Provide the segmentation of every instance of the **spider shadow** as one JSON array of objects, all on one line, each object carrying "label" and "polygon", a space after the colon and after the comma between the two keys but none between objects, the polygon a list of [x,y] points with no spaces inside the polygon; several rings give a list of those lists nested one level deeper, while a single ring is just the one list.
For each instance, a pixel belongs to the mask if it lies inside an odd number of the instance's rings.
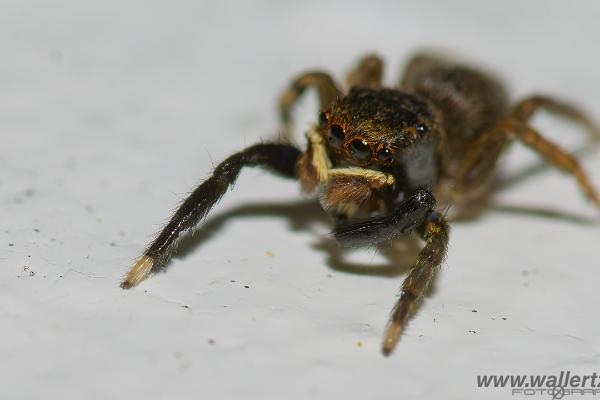
[{"label": "spider shadow", "polygon": [[[201,226],[180,240],[173,258],[184,258],[206,243],[215,235],[232,219],[263,217],[273,217],[286,218],[292,231],[310,231],[314,223],[329,227],[332,221],[316,200],[303,200],[293,202],[279,203],[254,203],[242,205],[210,216]],[[355,249],[342,248],[332,237],[320,237],[310,246],[326,254],[326,263],[331,269],[336,271],[355,274],[388,277],[397,277],[406,273],[412,265],[420,249],[420,240],[412,235],[390,243],[378,246],[374,250],[380,253],[387,261],[379,264],[346,261],[346,256]],[[160,268],[160,273],[168,267],[168,263]]]}]

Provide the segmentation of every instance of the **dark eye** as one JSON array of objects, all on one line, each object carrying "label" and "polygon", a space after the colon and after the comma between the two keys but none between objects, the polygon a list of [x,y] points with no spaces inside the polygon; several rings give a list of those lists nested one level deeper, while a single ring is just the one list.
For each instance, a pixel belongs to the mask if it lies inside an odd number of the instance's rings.
[{"label": "dark eye", "polygon": [[341,148],[342,145],[345,137],[344,132],[342,127],[336,124],[333,124],[330,128],[328,134],[328,142],[330,146],[337,149]]},{"label": "dark eye", "polygon": [[379,150],[377,154],[377,160],[381,162],[388,162],[392,159],[392,155],[390,151],[389,150],[384,148],[384,149]]},{"label": "dark eye", "polygon": [[424,124],[420,124],[420,123],[415,125],[415,128],[419,136],[423,136],[428,132],[428,128]]},{"label": "dark eye", "polygon": [[372,156],[371,148],[365,140],[358,139],[351,142],[349,146],[350,152],[352,156],[356,159],[360,161],[365,161],[369,160]]},{"label": "dark eye", "polygon": [[326,114],[323,112],[321,112],[319,116],[319,124],[321,128],[325,128],[326,124],[327,126],[328,120]]}]

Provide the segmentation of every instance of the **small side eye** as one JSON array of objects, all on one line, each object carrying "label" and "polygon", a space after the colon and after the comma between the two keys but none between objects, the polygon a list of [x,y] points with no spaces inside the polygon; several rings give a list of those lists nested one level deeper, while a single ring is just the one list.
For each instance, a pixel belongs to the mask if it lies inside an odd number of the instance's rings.
[{"label": "small side eye", "polygon": [[419,136],[424,136],[428,131],[428,127],[423,124],[418,123],[418,124],[415,125],[415,128]]},{"label": "small side eye", "polygon": [[330,146],[336,149],[340,149],[344,141],[345,135],[342,127],[336,124],[332,124],[330,128],[327,137],[328,142]]},{"label": "small side eye", "polygon": [[356,159],[360,161],[365,161],[370,160],[372,156],[372,152],[370,146],[365,140],[357,139],[350,143],[349,147],[351,155]]},{"label": "small side eye", "polygon": [[377,160],[380,162],[388,162],[392,160],[392,153],[386,148],[382,149],[377,152]]}]

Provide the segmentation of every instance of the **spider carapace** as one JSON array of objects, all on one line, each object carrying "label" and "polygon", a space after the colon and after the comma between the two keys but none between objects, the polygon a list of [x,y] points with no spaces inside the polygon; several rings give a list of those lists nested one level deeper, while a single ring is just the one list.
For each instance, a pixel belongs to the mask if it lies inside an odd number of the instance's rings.
[{"label": "spider carapace", "polygon": [[305,151],[286,143],[259,143],[232,155],[216,167],[212,175],[188,196],[130,271],[122,284],[123,289],[135,286],[166,262],[179,237],[202,221],[237,178],[244,166],[261,166],[285,177],[298,179],[305,192],[318,194],[323,208],[333,216],[333,235],[344,246],[377,245],[411,233],[423,238],[424,245],[402,285],[400,297],[394,307],[383,340],[382,351],[386,356],[392,352],[409,318],[414,312],[446,255],[449,231],[444,210],[449,203],[459,213],[478,197],[489,191],[498,159],[509,143],[516,140],[526,145],[555,167],[575,177],[584,194],[599,207],[600,197],[575,158],[544,137],[528,123],[537,110],[544,109],[585,125],[592,134],[598,132],[590,120],[575,106],[544,96],[531,96],[511,105],[502,86],[487,74],[455,62],[429,55],[418,55],[409,62],[397,88],[382,88],[382,61],[375,55],[364,57],[347,77],[346,92],[326,73],[319,71],[308,72],[295,79],[280,99],[280,110],[286,139],[291,139],[291,109],[306,89],[314,88],[321,104],[317,122],[308,129]]}]

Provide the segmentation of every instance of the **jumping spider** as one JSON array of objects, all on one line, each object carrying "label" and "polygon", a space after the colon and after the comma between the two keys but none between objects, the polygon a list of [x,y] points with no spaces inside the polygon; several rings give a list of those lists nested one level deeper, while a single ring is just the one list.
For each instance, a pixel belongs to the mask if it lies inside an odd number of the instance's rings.
[{"label": "jumping spider", "polygon": [[362,59],[348,77],[346,92],[342,91],[329,74],[318,71],[305,73],[293,81],[280,100],[281,117],[289,132],[291,109],[307,88],[317,89],[321,107],[317,122],[308,129],[306,150],[302,151],[294,145],[281,143],[259,143],[232,155],[216,167],[212,175],[195,189],[183,202],[166,225],[129,272],[121,287],[132,288],[167,261],[179,237],[201,221],[235,181],[243,166],[265,167],[282,176],[297,179],[306,193],[319,192],[323,208],[334,218],[333,236],[344,246],[376,245],[415,232],[425,243],[402,286],[400,298],[393,309],[384,337],[382,351],[386,356],[392,352],[405,325],[429,286],[446,253],[449,231],[443,210],[449,203],[458,209],[488,189],[499,157],[510,142],[518,140],[539,154],[545,161],[574,176],[586,196],[600,208],[600,197],[576,159],[547,139],[529,125],[530,117],[541,108],[585,125],[595,133],[593,123],[577,108],[545,96],[529,97],[511,106],[502,86],[487,74],[453,62],[427,55],[418,55],[409,62],[398,88],[383,88],[381,82],[383,65],[379,58],[371,55]]}]

